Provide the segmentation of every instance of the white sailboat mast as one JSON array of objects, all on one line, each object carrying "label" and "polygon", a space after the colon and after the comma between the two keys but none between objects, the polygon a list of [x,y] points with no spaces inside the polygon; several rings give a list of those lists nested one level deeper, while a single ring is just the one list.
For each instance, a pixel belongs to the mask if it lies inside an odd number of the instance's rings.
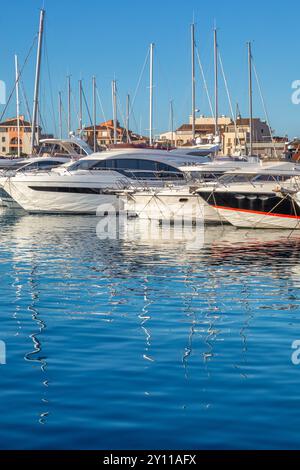
[{"label": "white sailboat mast", "polygon": [[97,111],[96,106],[96,80],[95,75],[92,79],[93,93],[93,148],[95,153],[97,150],[97,144],[96,125],[96,115]]},{"label": "white sailboat mast", "polygon": [[127,143],[130,143],[129,127],[130,113],[130,96],[131,95],[127,94],[126,105],[126,129]]},{"label": "white sailboat mast", "polygon": [[193,142],[195,141],[196,127],[195,123],[196,121],[196,109],[195,102],[196,98],[195,67],[195,23],[193,22],[191,26],[191,50],[192,80],[192,138]]},{"label": "white sailboat mast", "polygon": [[[32,129],[31,148],[33,154],[34,147],[36,142],[36,129],[38,109],[39,95],[40,76],[41,64],[41,54],[42,50],[43,38],[44,24],[45,10],[42,9],[40,13],[40,18],[38,38],[37,56],[36,69],[35,81],[34,94],[33,111],[32,120]],[[37,145],[39,138],[39,130],[37,133]]]},{"label": "white sailboat mast", "polygon": [[171,100],[170,103],[170,114],[171,132],[171,147],[174,147],[174,113],[173,100]]},{"label": "white sailboat mast", "polygon": [[62,125],[62,96],[61,92],[59,92],[58,99],[58,103],[59,121],[59,136],[61,140],[63,138]]},{"label": "white sailboat mast", "polygon": [[113,113],[113,128],[114,126],[113,133],[113,141],[116,146],[117,142],[117,99],[116,95],[117,91],[116,86],[116,80],[113,80],[112,83],[112,95]]},{"label": "white sailboat mast", "polygon": [[82,79],[80,79],[79,82],[79,127],[81,133],[83,129],[83,108],[82,91]]},{"label": "white sailboat mast", "polygon": [[19,75],[18,58],[16,54],[15,57],[15,67],[16,87],[16,102],[17,122],[17,154],[19,158],[21,155],[21,151],[20,132],[20,108],[19,89]]},{"label": "white sailboat mast", "polygon": [[67,77],[68,87],[68,113],[67,117],[68,123],[67,128],[68,126],[68,136],[67,136],[69,139],[71,132],[71,125],[72,127],[71,118],[71,76],[69,76]]},{"label": "white sailboat mast", "polygon": [[149,144],[152,145],[153,143],[153,82],[154,62],[154,45],[152,42],[150,45],[150,94],[149,98],[150,102],[149,111]]},{"label": "white sailboat mast", "polygon": [[219,125],[218,118],[219,110],[218,81],[218,47],[217,34],[217,30],[218,29],[214,28],[214,78],[215,98],[215,136],[218,137],[219,135]]},{"label": "white sailboat mast", "polygon": [[249,81],[249,101],[250,129],[250,138],[249,155],[252,156],[253,154],[253,93],[252,72],[252,47],[251,42],[248,42],[248,61]]}]

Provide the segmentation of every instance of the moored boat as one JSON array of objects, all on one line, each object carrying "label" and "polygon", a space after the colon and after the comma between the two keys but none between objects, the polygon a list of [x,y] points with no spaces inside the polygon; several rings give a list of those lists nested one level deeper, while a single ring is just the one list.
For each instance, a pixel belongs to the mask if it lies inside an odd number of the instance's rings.
[{"label": "moored boat", "polygon": [[279,191],[280,186],[284,183],[285,186],[290,185],[296,175],[300,175],[300,168],[291,163],[272,164],[267,168],[247,171],[243,172],[234,172],[225,176],[219,180],[219,185],[212,187],[201,187],[197,190],[197,194],[218,213],[220,217],[224,218],[231,224],[237,227],[246,228],[273,228],[296,229],[300,228],[300,207],[297,206],[290,197],[282,195]]}]

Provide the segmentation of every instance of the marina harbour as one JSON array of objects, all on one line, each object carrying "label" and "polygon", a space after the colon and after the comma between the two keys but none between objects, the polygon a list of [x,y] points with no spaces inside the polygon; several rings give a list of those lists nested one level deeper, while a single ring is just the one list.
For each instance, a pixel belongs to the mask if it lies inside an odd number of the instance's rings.
[{"label": "marina harbour", "polygon": [[286,464],[287,452],[300,450],[300,196],[299,67],[297,56],[299,4],[288,0],[284,9],[270,11],[269,6],[255,0],[248,7],[219,1],[209,4],[152,1],[150,6],[142,2],[95,2],[46,0],[14,1],[1,6],[0,22],[0,463],[20,466],[49,464],[120,465],[129,469],[144,465],[195,465],[245,460],[250,464],[269,459],[272,452]]}]

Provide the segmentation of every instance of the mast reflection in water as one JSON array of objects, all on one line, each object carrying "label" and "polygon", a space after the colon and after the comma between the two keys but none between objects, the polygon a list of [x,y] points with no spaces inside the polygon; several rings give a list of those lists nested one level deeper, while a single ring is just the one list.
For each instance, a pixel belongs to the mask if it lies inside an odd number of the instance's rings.
[{"label": "mast reflection in water", "polygon": [[96,449],[159,448],[298,448],[300,444],[299,427],[300,423],[299,370],[291,363],[292,341],[299,339],[300,237],[285,232],[237,231],[231,228],[206,228],[204,246],[187,252],[180,239],[150,241],[144,236],[119,240],[99,240],[96,236],[97,219],[93,217],[34,216],[4,212],[0,213],[1,337],[7,348],[7,365],[0,367],[0,442],[2,448],[92,448]]}]

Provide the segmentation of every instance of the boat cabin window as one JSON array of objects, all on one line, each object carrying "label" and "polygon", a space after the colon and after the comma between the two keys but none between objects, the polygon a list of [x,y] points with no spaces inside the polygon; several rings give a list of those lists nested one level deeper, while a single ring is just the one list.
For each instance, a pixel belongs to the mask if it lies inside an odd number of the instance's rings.
[{"label": "boat cabin window", "polygon": [[115,159],[110,159],[97,161],[93,160],[81,160],[68,167],[69,171],[82,170],[98,171],[111,170],[117,171],[126,176],[146,179],[161,178],[183,178],[183,174],[176,168],[164,163],[150,160],[142,159],[117,158]]},{"label": "boat cabin window", "polygon": [[75,163],[68,166],[68,170],[70,171],[83,170],[90,170],[92,167],[97,165],[97,163],[100,167],[100,164],[103,165],[103,163],[102,161],[86,160],[80,160]]}]

